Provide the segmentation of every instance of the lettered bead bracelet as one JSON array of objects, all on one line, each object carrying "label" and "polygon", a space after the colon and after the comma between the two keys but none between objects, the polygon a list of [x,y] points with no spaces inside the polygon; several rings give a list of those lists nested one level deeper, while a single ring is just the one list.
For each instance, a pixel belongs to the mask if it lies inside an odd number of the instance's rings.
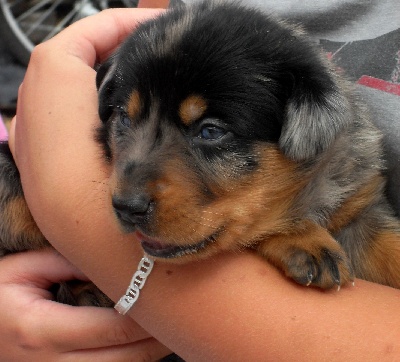
[{"label": "lettered bead bracelet", "polygon": [[125,315],[135,303],[139,297],[140,291],[143,287],[145,283],[147,278],[151,271],[154,265],[154,260],[149,257],[145,254],[139,263],[136,271],[133,276],[129,286],[124,296],[121,297],[114,307],[120,314]]}]

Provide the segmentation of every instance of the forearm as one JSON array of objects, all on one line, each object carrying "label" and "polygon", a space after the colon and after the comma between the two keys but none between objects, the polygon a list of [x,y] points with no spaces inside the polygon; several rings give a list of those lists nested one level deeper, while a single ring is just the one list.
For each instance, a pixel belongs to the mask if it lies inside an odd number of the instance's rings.
[{"label": "forearm", "polygon": [[[299,360],[321,360],[323,356],[329,356],[328,360],[366,360],[391,359],[398,350],[400,337],[398,316],[399,292],[391,289],[358,281],[355,288],[350,287],[328,293],[297,286],[283,278],[277,271],[252,255],[226,255],[186,266],[173,266],[157,263],[148,281],[130,315],[155,337],[188,360]],[[133,247],[111,247],[109,242],[104,244],[97,240],[88,250],[84,259],[80,252],[72,254],[69,247],[65,252],[74,260],[82,258],[81,267],[88,270],[97,283],[115,300],[123,294],[136,267],[141,252]],[[85,264],[90,253],[92,265]]]},{"label": "forearm", "polygon": [[[327,293],[298,286],[288,281],[274,269],[252,255],[227,255],[194,266],[172,269],[161,267],[156,268],[138,307],[133,309],[131,315],[153,334],[190,360],[269,360],[302,361],[319,360],[340,361],[390,360],[399,355],[400,334],[398,324],[399,291],[360,281],[353,287]],[[168,269],[174,272],[171,276],[166,275]]]},{"label": "forearm", "polygon": [[[155,337],[189,360],[320,360],[326,356],[330,360],[363,360],[392,359],[399,350],[400,334],[398,308],[400,297],[400,291],[356,280],[356,286],[344,288],[340,291],[322,292],[318,290],[298,286],[287,280],[276,270],[254,255],[244,253],[239,255],[223,255],[207,260],[186,265],[173,265],[157,262],[141,294],[138,302],[132,309],[130,315]],[[56,231],[51,239],[54,245],[73,261],[116,301],[125,291],[141,257],[142,253],[135,239],[120,234],[111,212],[107,211],[107,202],[102,191],[98,191],[82,202],[81,212],[75,214],[70,210],[62,217],[65,229],[62,233]],[[94,218],[92,210],[99,210]],[[61,220],[53,220],[58,224]]]}]

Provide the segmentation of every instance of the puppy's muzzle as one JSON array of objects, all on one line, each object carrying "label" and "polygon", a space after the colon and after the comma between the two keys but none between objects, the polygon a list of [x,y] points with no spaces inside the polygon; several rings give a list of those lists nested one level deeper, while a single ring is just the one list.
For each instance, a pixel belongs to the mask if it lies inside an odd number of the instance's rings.
[{"label": "puppy's muzzle", "polygon": [[112,204],[115,212],[119,220],[126,231],[133,231],[137,225],[141,225],[147,222],[149,218],[151,209],[151,198],[147,193],[143,192],[139,192],[135,194],[128,197],[113,196],[112,200]]}]

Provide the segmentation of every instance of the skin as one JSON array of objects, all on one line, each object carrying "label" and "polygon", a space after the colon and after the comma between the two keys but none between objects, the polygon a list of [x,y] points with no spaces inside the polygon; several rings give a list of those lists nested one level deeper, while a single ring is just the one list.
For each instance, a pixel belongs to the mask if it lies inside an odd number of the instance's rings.
[{"label": "skin", "polygon": [[[54,283],[75,278],[87,280],[87,277],[58,253],[53,250],[42,250],[44,251],[22,253],[5,257],[0,262],[0,333],[1,337],[0,342],[1,360],[8,361],[138,361],[158,360],[172,352],[155,339],[128,316],[122,317],[112,309],[68,306],[54,302],[48,289]],[[133,27],[143,17],[153,16],[155,12],[142,10],[137,12],[130,26]],[[10,144],[13,144],[13,131],[11,131]],[[111,43],[117,42],[119,38],[112,38]],[[108,28],[104,25],[104,33],[107,34]],[[110,27],[114,26],[112,19]]]},{"label": "skin", "polygon": [[51,293],[47,290],[53,283],[76,278],[87,279],[80,271],[54,250],[44,250],[39,252],[30,252],[7,256],[0,263],[0,333],[2,337],[0,341],[1,359],[7,361],[129,361],[155,360],[168,354],[169,350],[153,338],[130,318],[117,315],[113,310],[85,307],[73,307],[53,302]]},{"label": "skin", "polygon": [[[294,284],[260,258],[248,251],[238,254],[225,254],[183,265],[157,262],[137,302],[129,314],[145,331],[189,361],[203,360],[233,361],[238,360],[359,361],[393,360],[400,357],[400,315],[398,311],[400,291],[356,279],[355,287],[347,286],[338,291],[324,292]],[[123,295],[143,253],[137,241],[130,235],[122,234],[113,215],[107,186],[109,169],[102,159],[100,148],[93,140],[93,130],[99,124],[93,66],[96,59],[104,60],[144,14],[136,10],[112,10],[81,21],[34,51],[20,92],[17,114],[11,134],[11,146],[20,171],[27,200],[36,221],[48,240],[115,301]],[[130,333],[136,333],[137,324],[131,326]]]}]

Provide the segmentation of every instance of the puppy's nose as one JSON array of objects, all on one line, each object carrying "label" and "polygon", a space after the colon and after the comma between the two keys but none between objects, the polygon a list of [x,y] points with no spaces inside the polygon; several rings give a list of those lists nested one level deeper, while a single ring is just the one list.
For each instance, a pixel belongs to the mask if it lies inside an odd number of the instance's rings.
[{"label": "puppy's nose", "polygon": [[148,213],[151,201],[150,196],[145,193],[140,193],[128,198],[121,198],[114,195],[112,199],[112,204],[117,215],[119,219],[128,223],[133,224],[138,224],[143,222]]}]

